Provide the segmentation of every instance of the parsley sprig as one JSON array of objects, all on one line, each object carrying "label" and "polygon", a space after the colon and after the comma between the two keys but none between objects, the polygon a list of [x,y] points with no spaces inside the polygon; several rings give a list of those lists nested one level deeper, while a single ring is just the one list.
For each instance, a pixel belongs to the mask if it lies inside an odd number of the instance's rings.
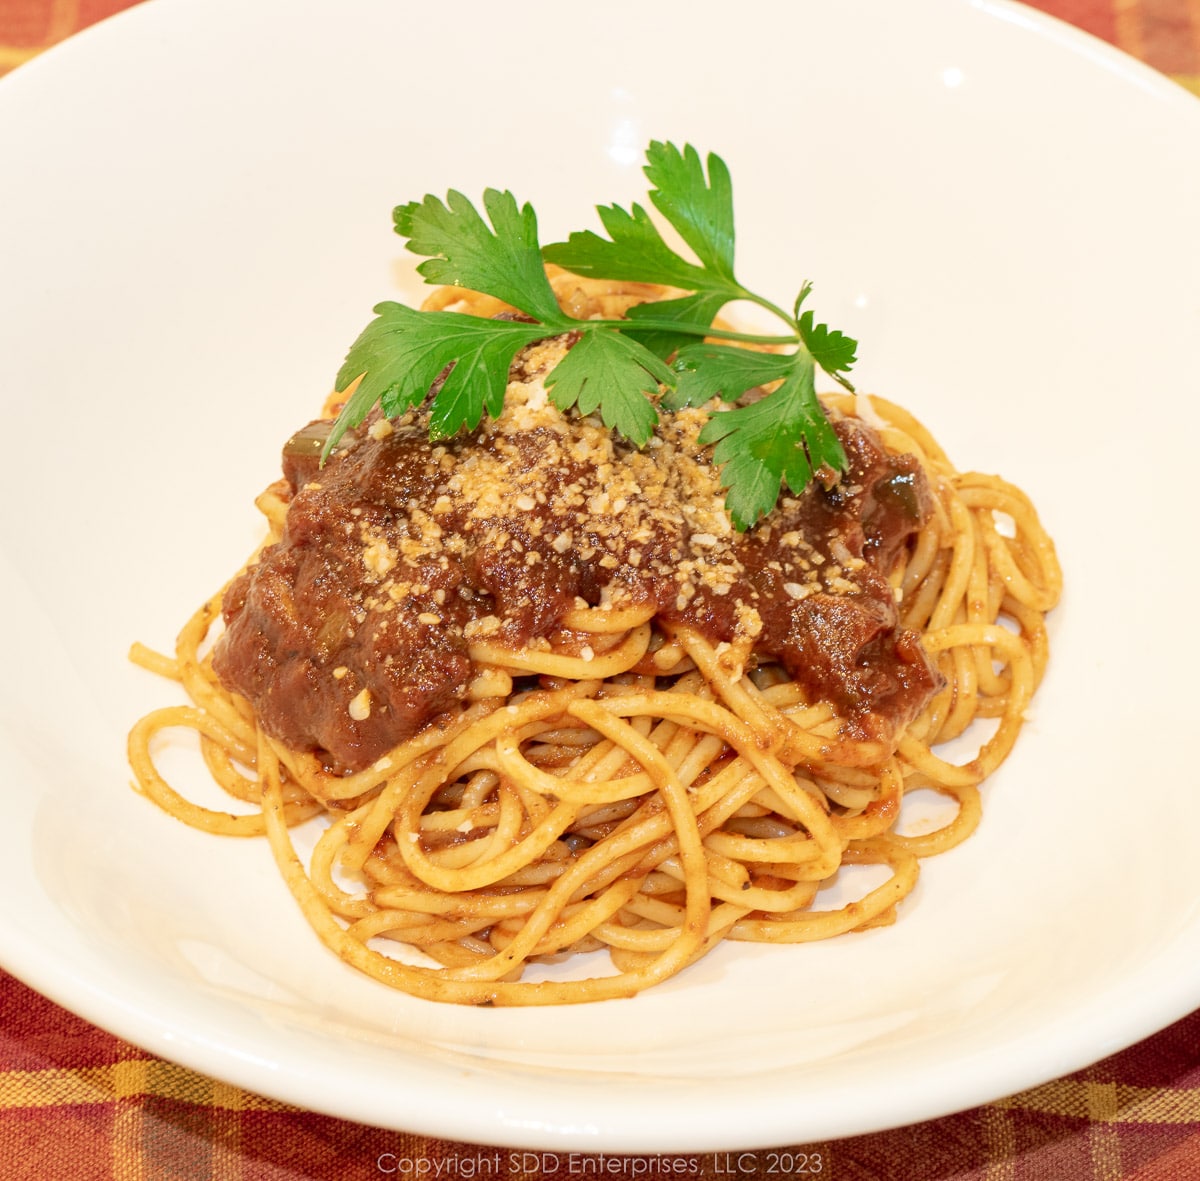
[{"label": "parsley sprig", "polygon": [[[421,311],[390,301],[375,306],[375,317],[352,346],[335,382],[339,392],[358,382],[331,430],[322,458],[331,453],[346,430],[362,422],[377,403],[389,418],[422,404],[436,386],[430,409],[431,438],[447,438],[501,412],[511,363],[520,349],[540,339],[573,331],[579,339],[545,379],[549,396],[558,409],[600,414],[605,425],[641,447],[652,434],[658,415],[654,400],[670,411],[720,400],[729,406],[712,413],[699,436],[719,466],[728,510],[737,529],[745,530],[773,508],[784,485],[798,494],[821,468],[842,471],[847,461],[816,395],[817,366],[850,390],[847,372],[855,362],[856,342],[801,310],[811,286],[804,282],[789,312],[743,286],[735,275],[732,185],[726,164],[713,153],[703,161],[694,147],[653,141],[645,153],[650,203],[694,255],[689,259],[669,245],[643,205],[596,207],[607,238],[586,230],[543,248],[539,243],[535,211],[506,191],[485,190],[482,214],[460,191],[396,207],[394,229],[424,261],[416,269],[430,284],[452,284],[496,297],[529,319],[489,319],[453,312]],[[578,320],[561,310],[545,273],[546,261],[585,277],[661,284],[689,292],[678,298],[633,307],[622,320]],[[716,314],[733,301],[750,301],[783,323],[777,336],[713,328]],[[738,405],[748,390],[770,385],[770,393]],[[768,345],[773,351],[745,348],[745,344]]]}]

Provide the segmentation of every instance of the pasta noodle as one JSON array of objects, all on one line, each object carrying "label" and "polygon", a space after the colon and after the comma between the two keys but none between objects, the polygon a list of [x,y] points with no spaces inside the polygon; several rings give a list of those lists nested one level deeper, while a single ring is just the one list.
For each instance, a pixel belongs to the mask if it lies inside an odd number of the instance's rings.
[{"label": "pasta noodle", "polygon": [[[878,397],[828,395],[830,413],[870,424],[889,455],[914,455],[932,492],[932,510],[887,576],[903,628],[913,630],[945,684],[893,734],[855,725],[747,643],[723,643],[642,603],[578,604],[560,622],[571,643],[512,646],[500,635],[473,635],[468,650],[475,676],[461,700],[363,767],[348,770],[270,734],[247,699],[225,686],[213,669],[212,643],[221,630],[222,596],[211,598],[181,631],[172,659],[135,644],[134,661],[181,684],[191,704],[156,709],[131,729],[128,753],[139,790],[174,817],[210,833],[266,837],[280,873],[319,938],[344,961],[381,982],[426,999],[472,1004],[556,1004],[629,996],[678,973],[724,940],[799,944],[891,922],[917,880],[920,860],[965,841],[981,820],[980,786],[1011,752],[1047,662],[1046,614],[1056,603],[1062,580],[1052,544],[1026,495],[997,477],[957,471],[928,431],[906,411]],[[197,806],[166,783],[155,762],[161,734],[176,729],[194,731],[210,776],[243,807],[239,814]],[[924,788],[951,803],[953,816],[933,831],[907,834],[899,823],[904,798]],[[847,867],[874,866],[887,877],[851,903],[823,909],[817,893]],[[559,274],[560,299],[605,299],[607,315],[648,296],[642,285],[595,289]],[[585,980],[528,968],[569,955],[604,951]],[[270,528],[264,552],[282,536],[289,503],[275,485],[259,501]],[[310,855],[301,856],[291,832],[306,821],[320,833]],[[472,296],[448,289],[434,306],[463,306]],[[946,749],[954,739],[978,748],[956,762]]]}]

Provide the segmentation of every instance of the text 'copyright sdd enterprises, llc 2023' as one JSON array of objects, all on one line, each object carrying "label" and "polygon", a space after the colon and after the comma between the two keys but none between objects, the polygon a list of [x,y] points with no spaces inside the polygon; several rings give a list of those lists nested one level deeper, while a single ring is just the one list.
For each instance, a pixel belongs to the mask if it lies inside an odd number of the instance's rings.
[{"label": "text 'copyright sdd enterprises, llc 2023'", "polygon": [[820,1177],[827,1163],[822,1153],[784,1150],[729,1152],[704,1155],[660,1155],[642,1156],[497,1150],[437,1157],[417,1157],[385,1151],[375,1161],[380,1175],[429,1181],[484,1181],[491,1178],[538,1177],[624,1178],[632,1181],[659,1178],[777,1176],[783,1178]]}]

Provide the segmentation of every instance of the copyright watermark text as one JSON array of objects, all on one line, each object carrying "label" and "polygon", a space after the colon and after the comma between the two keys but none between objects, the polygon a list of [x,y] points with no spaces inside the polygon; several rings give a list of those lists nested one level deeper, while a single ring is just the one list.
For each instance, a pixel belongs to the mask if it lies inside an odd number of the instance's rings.
[{"label": "copyright watermark text", "polygon": [[638,1181],[669,1181],[673,1178],[727,1177],[733,1179],[750,1176],[790,1178],[819,1177],[826,1169],[826,1160],[820,1151],[777,1150],[719,1153],[708,1156],[676,1155],[625,1156],[596,1153],[562,1153],[525,1151],[483,1150],[477,1153],[436,1157],[416,1157],[390,1152],[380,1153],[375,1162],[380,1175],[412,1181],[485,1181],[492,1178],[570,1177]]}]

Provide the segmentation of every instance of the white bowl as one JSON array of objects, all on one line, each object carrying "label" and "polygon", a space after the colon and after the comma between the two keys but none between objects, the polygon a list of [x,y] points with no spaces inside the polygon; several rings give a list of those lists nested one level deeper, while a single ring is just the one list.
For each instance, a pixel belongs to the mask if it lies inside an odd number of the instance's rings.
[{"label": "white bowl", "polygon": [[[1147,1035],[1200,1004],[1200,784],[1190,747],[1200,655],[1194,622],[1200,305],[1200,104],[1160,76],[1064,25],[1003,0],[755,0],[733,8],[703,2],[406,6],[382,0],[155,0],[75,37],[0,83],[0,378],[6,426],[0,554],[6,632],[0,746],[6,795],[0,963],[54,1000],[152,1051],[256,1092],[365,1123],[470,1141],[561,1150],[704,1151],[826,1139],[938,1116],[1058,1076]],[[277,474],[280,443],[320,405],[347,347],[380,299],[419,297],[412,259],[390,231],[393,204],[450,188],[509,187],[539,208],[544,242],[595,223],[595,203],[641,199],[640,151],[652,137],[719,151],[733,170],[743,277],[786,303],[806,278],[819,315],[860,340],[859,384],[908,405],[934,429],[960,466],[1000,471],[1030,491],[1061,548],[1068,592],[1054,619],[1052,667],[1015,755],[987,787],[983,827],[966,845],[930,863],[895,926],[797,949],[725,946],[681,976],[635,1000],[546,1011],[460,1009],[419,1002],[361,978],[317,944],[260,844],[207,837],[181,827],[130,791],[123,736],[135,717],[170,694],[124,659],[134,638],[166,648],[184,617],[237,566],[260,534],[252,497]]]}]

